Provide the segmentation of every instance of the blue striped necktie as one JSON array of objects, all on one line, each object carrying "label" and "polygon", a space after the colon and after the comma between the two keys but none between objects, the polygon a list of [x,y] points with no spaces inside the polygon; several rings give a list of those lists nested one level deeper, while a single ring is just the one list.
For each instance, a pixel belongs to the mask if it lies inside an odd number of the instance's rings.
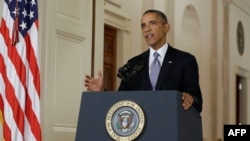
[{"label": "blue striped necktie", "polygon": [[160,61],[159,62],[158,57],[160,56],[156,51],[154,54],[154,59],[151,65],[150,76],[151,84],[154,91],[155,89],[155,88],[157,81],[161,66]]}]

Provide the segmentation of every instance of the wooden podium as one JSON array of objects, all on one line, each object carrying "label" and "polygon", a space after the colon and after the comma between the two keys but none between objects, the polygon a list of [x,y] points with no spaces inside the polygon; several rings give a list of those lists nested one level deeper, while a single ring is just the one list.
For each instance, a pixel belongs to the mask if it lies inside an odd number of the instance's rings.
[{"label": "wooden podium", "polygon": [[139,141],[202,141],[202,124],[200,115],[193,107],[188,110],[184,110],[182,106],[181,94],[177,91],[125,91],[111,92],[107,91],[101,92],[83,92],[82,94],[81,105],[79,115],[76,135],[75,140],[78,141],[111,141],[113,140],[108,133],[106,129],[105,122],[107,114],[111,107],[116,103],[120,101],[125,100],[133,101],[139,105],[142,109],[144,113],[145,117],[145,121],[143,129],[139,136],[134,140]]}]

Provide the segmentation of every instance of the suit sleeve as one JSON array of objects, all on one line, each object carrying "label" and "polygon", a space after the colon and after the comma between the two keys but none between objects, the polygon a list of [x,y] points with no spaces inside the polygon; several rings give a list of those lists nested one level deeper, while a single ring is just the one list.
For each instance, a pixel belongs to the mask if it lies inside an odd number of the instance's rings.
[{"label": "suit sleeve", "polygon": [[191,56],[188,62],[184,63],[186,64],[184,70],[184,91],[190,93],[193,97],[194,101],[193,106],[200,114],[202,110],[202,105],[203,101],[200,87],[199,82],[199,74],[198,65],[196,60],[194,56]]}]

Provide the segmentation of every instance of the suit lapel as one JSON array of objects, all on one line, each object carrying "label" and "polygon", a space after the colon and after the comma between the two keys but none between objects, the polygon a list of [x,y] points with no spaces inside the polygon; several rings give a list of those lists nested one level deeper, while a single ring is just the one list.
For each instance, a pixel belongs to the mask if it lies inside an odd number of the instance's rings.
[{"label": "suit lapel", "polygon": [[164,59],[160,72],[158,78],[156,86],[156,90],[159,90],[162,85],[165,81],[170,70],[174,64],[174,59],[173,61],[174,56],[174,52],[172,47],[170,46],[169,46],[165,56]]},{"label": "suit lapel", "polygon": [[148,49],[145,53],[145,54],[142,55],[142,60],[144,60],[144,67],[145,67],[143,72],[143,76],[145,76],[145,81],[141,83],[144,84],[142,86],[144,90],[151,90],[152,88],[152,87],[149,76],[149,51]]}]

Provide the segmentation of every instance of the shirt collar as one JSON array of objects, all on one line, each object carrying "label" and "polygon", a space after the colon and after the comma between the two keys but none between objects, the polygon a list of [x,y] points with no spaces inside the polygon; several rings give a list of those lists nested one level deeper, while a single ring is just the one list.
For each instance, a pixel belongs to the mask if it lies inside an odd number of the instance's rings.
[{"label": "shirt collar", "polygon": [[165,44],[156,51],[150,46],[150,57],[153,57],[154,52],[155,52],[159,53],[160,57],[160,59],[159,57],[161,63],[163,61],[163,57],[164,58],[168,48],[168,43],[166,42]]}]

